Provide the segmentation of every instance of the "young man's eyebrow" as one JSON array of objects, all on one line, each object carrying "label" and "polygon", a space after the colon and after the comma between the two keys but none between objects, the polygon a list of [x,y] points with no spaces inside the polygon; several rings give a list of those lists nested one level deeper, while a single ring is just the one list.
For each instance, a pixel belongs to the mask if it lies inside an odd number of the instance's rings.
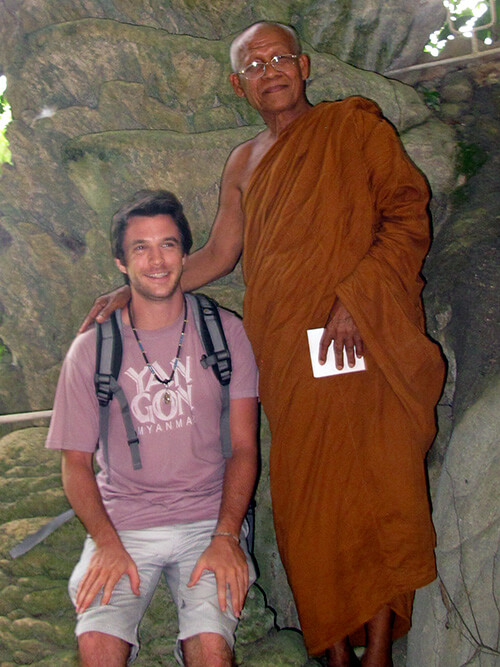
[{"label": "young man's eyebrow", "polygon": [[[168,236],[161,239],[161,242],[170,241],[174,242],[180,245],[182,241],[178,238],[174,236]],[[131,245],[141,244],[150,242],[150,239],[132,239],[130,242]]]}]

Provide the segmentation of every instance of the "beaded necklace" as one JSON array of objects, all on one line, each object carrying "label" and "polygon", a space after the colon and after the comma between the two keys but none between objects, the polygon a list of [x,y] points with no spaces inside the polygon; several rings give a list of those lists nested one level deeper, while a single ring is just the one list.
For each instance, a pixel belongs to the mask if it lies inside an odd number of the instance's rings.
[{"label": "beaded necklace", "polygon": [[165,386],[166,390],[163,399],[166,404],[169,404],[171,400],[168,386],[173,378],[180,358],[180,354],[183,342],[187,321],[187,303],[184,297],[184,318],[176,355],[174,362],[172,371],[170,375],[167,379],[161,379],[157,374],[154,368],[148,359],[143,346],[139,338],[133,321],[131,309],[129,301],[127,307],[130,324],[136,340],[143,357],[146,365],[156,380]]}]

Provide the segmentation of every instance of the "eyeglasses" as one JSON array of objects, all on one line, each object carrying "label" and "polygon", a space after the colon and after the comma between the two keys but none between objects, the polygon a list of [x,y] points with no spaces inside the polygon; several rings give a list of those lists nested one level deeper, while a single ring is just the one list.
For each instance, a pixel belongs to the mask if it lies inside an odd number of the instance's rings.
[{"label": "eyeglasses", "polygon": [[289,71],[298,57],[298,55],[288,54],[283,55],[274,55],[268,62],[254,61],[236,73],[243,76],[248,80],[255,80],[260,78],[265,74],[267,66],[271,65],[273,69],[279,72]]}]

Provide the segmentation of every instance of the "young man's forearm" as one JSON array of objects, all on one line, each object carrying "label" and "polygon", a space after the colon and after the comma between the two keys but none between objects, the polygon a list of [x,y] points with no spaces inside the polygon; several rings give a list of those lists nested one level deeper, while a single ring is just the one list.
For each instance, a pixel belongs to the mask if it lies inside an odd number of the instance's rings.
[{"label": "young man's forearm", "polygon": [[96,549],[90,559],[88,567],[78,586],[75,602],[77,612],[83,614],[101,592],[101,605],[108,604],[116,584],[124,574],[128,575],[132,592],[136,595],[140,594],[140,578],[135,563],[124,547],[103,505],[92,467],[92,457],[81,452],[65,451],[63,455],[63,484],[65,492],[73,508],[94,541]]},{"label": "young man's forearm", "polygon": [[71,451],[62,451],[62,480],[65,493],[73,509],[96,544],[101,545],[120,542],[118,535],[104,507],[96,481],[90,458],[88,464],[83,456],[76,455]]},{"label": "young man's forearm", "polygon": [[227,532],[239,536],[241,526],[249,505],[255,485],[257,470],[257,452],[247,449],[233,452],[232,458],[227,458],[223,484],[223,492],[216,532]]}]

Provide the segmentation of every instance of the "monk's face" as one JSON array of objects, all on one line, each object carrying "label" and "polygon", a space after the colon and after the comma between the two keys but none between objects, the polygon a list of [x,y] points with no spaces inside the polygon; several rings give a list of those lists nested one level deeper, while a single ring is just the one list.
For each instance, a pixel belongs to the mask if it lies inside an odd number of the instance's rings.
[{"label": "monk's face", "polygon": [[[278,71],[270,65],[266,67],[264,75],[260,78],[253,80],[246,79],[243,75],[234,73],[230,75],[230,81],[237,95],[241,97],[246,97],[251,106],[255,108],[264,117],[269,114],[291,111],[295,108],[303,105],[305,100],[304,83],[309,74],[309,60],[307,55],[301,53],[285,71]],[[268,63],[274,56],[297,53],[292,37],[285,31],[278,27],[262,25],[248,30],[237,52],[237,70],[241,70],[254,61]]]}]

